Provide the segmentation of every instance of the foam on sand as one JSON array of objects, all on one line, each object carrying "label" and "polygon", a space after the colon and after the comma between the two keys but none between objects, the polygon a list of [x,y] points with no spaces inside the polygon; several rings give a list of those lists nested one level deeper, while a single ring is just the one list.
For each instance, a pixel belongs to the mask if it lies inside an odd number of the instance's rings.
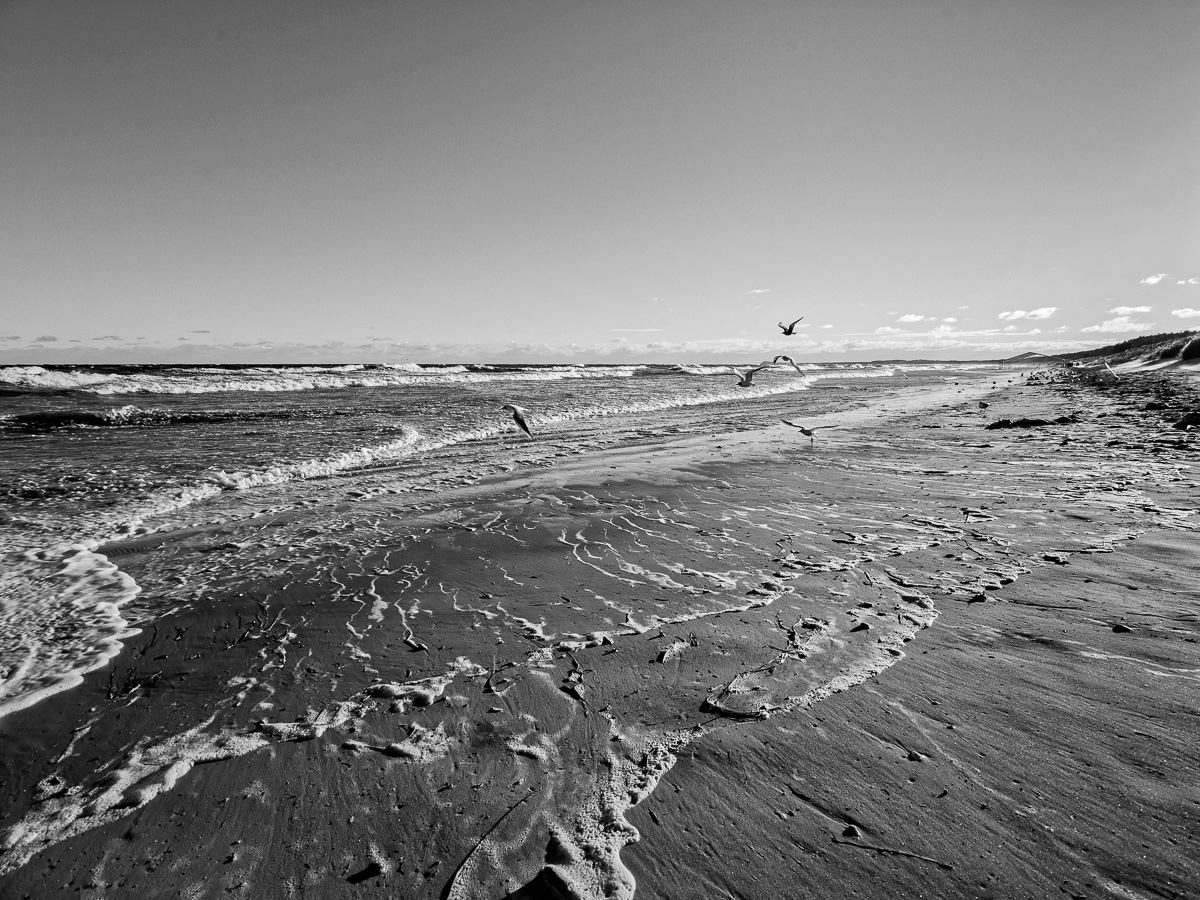
[{"label": "foam on sand", "polygon": [[[160,741],[143,740],[91,783],[70,785],[60,778],[43,779],[48,788],[40,791],[37,804],[0,835],[0,876],[19,868],[41,850],[132,814],[162,793],[169,790],[198,763],[233,759],[262,749],[273,743],[319,740],[326,732],[363,719],[377,708],[376,700],[389,700],[389,712],[405,716],[414,708],[425,708],[440,699],[457,674],[483,672],[481,668],[461,659],[455,661],[447,674],[403,684],[378,684],[327,707],[308,719],[294,722],[261,721],[253,731],[214,726],[220,711],[190,729]],[[406,740],[377,748],[382,753],[416,763],[427,763],[446,754],[451,742],[440,724],[432,730],[412,722]],[[367,745],[352,740],[345,749],[364,749]]]},{"label": "foam on sand", "polygon": [[9,556],[0,583],[0,660],[0,717],[27,707],[51,695],[78,685],[85,674],[103,667],[121,651],[122,641],[133,634],[119,608],[140,592],[137,584],[104,556],[93,552],[95,545],[75,544]]}]

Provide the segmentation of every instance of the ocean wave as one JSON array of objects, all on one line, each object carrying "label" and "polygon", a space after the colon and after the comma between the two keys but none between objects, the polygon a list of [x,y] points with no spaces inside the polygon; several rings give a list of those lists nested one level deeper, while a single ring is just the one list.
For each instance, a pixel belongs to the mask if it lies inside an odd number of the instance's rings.
[{"label": "ocean wave", "polygon": [[[483,440],[500,434],[507,426],[497,424],[459,430],[439,437],[430,437],[413,428],[402,426],[402,437],[384,444],[361,447],[311,460],[255,471],[226,472],[221,470],[207,474],[203,482],[172,495],[165,505],[173,509],[212,496],[222,491],[243,491],[265,486],[324,477],[353,470],[374,467],[418,454],[472,441]],[[636,402],[582,405],[531,417],[532,424],[545,425],[589,418],[611,417],[763,397],[807,390],[815,379],[805,376],[782,383],[757,385],[745,389],[734,387],[693,395],[648,399]],[[160,505],[142,514],[147,516],[169,511]]]},{"label": "ocean wave", "polygon": [[107,382],[110,376],[101,373],[72,371],[48,370],[39,366],[15,366],[0,368],[0,384],[4,384],[35,389],[78,389],[93,385],[103,384]]},{"label": "ocean wave", "polygon": [[[255,471],[230,473],[220,470],[210,473],[206,478],[207,483],[218,490],[232,490],[243,491],[259,486],[280,484],[290,481],[318,478],[392,461],[439,444],[427,440],[417,429],[401,427],[401,438],[379,445],[362,447],[306,461]],[[205,492],[201,484],[200,492],[210,495],[216,491]]]},{"label": "ocean wave", "polygon": [[318,367],[314,366],[225,368],[219,367],[156,368],[142,371],[114,372],[79,369],[48,369],[38,366],[0,367],[0,384],[12,385],[32,391],[72,390],[101,395],[130,394],[192,394],[238,392],[275,392],[430,384],[509,382],[628,377],[643,370],[645,366],[535,366],[517,367],[403,364],[385,366],[369,365]]},{"label": "ocean wave", "polygon": [[[768,359],[756,364],[729,365],[725,364],[676,364],[669,367],[673,374],[700,376],[712,376],[735,375],[757,365],[770,365],[774,368],[781,369],[791,369],[792,367],[785,364],[773,364]],[[804,372],[820,372],[829,371],[834,368],[830,364],[800,363],[795,367]]]},{"label": "ocean wave", "polygon": [[0,416],[0,428],[36,432],[75,428],[124,428],[155,427],[269,420],[338,417],[355,415],[349,410],[256,410],[252,411],[220,410],[193,412],[181,412],[158,408],[129,405],[123,407],[100,410],[65,410],[43,411]]}]

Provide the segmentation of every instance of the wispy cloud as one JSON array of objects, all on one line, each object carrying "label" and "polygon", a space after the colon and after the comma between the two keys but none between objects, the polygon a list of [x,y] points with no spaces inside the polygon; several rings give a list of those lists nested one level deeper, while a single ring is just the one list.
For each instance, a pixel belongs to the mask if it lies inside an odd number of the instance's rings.
[{"label": "wispy cloud", "polygon": [[1127,316],[1119,316],[1112,319],[1106,320],[1099,324],[1083,328],[1082,331],[1087,332],[1116,333],[1141,332],[1148,331],[1154,327],[1154,323],[1134,322]]},{"label": "wispy cloud", "polygon": [[748,292],[750,294],[762,294],[769,293],[771,289],[753,289]]},{"label": "wispy cloud", "polygon": [[1045,319],[1054,315],[1058,308],[1056,307],[1043,307],[1027,311],[1023,310],[1002,311],[997,317],[1002,320],[1035,319]]},{"label": "wispy cloud", "polygon": [[1151,311],[1153,307],[1147,306],[1130,307],[1124,306],[1118,306],[1109,310],[1109,313],[1119,315],[1127,315],[1137,313],[1146,313]]},{"label": "wispy cloud", "polygon": [[199,330],[194,330],[189,333],[196,334],[210,334],[211,331],[204,329],[197,329]]},{"label": "wispy cloud", "polygon": [[935,320],[935,317],[929,317],[917,314],[906,314],[899,317],[898,321],[905,323],[912,323],[930,320]]},{"label": "wispy cloud", "polygon": [[52,335],[44,335],[33,339],[37,342],[55,342],[59,340],[56,336]]},{"label": "wispy cloud", "polygon": [[1144,277],[1139,283],[1143,284],[1154,285],[1166,278],[1168,273],[1161,273]]},{"label": "wispy cloud", "polygon": [[959,320],[955,317],[946,317],[941,320],[947,323],[954,323]]},{"label": "wispy cloud", "polygon": [[99,341],[117,341],[123,339],[119,336],[115,335],[106,335],[102,336],[96,337],[92,340]]},{"label": "wispy cloud", "polygon": [[1179,309],[1171,310],[1171,315],[1181,318],[1200,318],[1200,309],[1186,308]]},{"label": "wispy cloud", "polygon": [[1200,285],[1200,277],[1194,277],[1186,279],[1178,280],[1177,283],[1179,285]]}]

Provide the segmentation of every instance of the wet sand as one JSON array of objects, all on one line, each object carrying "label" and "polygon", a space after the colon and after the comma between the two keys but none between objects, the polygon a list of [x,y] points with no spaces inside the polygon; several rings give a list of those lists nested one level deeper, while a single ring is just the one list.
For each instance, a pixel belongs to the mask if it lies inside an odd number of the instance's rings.
[{"label": "wet sand", "polygon": [[[1196,437],[1169,427],[1170,416],[1197,405],[1187,379],[1140,375],[1109,384],[969,382],[914,390],[863,409],[804,421],[836,426],[811,442],[786,426],[594,453],[464,488],[456,506],[415,512],[397,497],[367,499],[344,512],[328,542],[347,546],[340,565],[306,569],[281,537],[278,573],[231,574],[226,594],[160,619],[80,687],[1,720],[2,896],[624,897],[966,896],[1191,897],[1197,893],[1200,752]],[[217,529],[106,548],[145,587],[167,540],[202,560],[233,552]],[[1038,428],[985,430],[996,419],[1072,417],[1075,421]],[[283,517],[263,535],[313,526]]]}]

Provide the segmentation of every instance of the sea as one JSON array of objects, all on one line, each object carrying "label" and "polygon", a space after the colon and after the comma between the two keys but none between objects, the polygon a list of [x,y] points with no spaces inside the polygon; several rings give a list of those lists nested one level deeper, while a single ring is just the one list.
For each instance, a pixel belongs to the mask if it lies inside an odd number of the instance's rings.
[{"label": "sea", "polygon": [[[684,435],[739,431],[858,404],[918,381],[952,379],[965,365],[779,364],[760,372],[750,387],[739,387],[735,369],[725,365],[406,365],[14,366],[0,368],[0,718],[69,688],[119,654],[126,639],[166,615],[201,599],[231,576],[276,564],[281,544],[251,540],[267,518],[286,519],[293,534],[328,532],[341,507],[384,494],[417,496],[422,510],[463,502],[455,489],[523,470],[551,467],[561,458]],[[120,553],[190,529],[221,533],[224,545],[238,549],[236,560],[171,569],[168,557],[150,587],[121,569]],[[527,408],[532,437],[523,433],[502,406],[508,402]]]}]

